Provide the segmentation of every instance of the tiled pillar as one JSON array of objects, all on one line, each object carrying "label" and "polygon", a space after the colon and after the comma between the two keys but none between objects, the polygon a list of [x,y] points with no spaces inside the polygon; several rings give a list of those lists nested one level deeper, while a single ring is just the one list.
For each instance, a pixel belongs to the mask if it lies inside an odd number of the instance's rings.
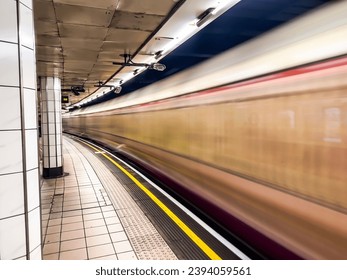
[{"label": "tiled pillar", "polygon": [[55,77],[41,77],[41,126],[43,150],[43,178],[54,178],[63,176],[62,143],[62,132],[61,109],[61,83],[59,78]]},{"label": "tiled pillar", "polygon": [[39,182],[38,155],[37,114],[36,99],[36,75],[34,34],[32,4],[32,0],[1,0],[0,5],[0,259],[41,259],[41,220]]}]

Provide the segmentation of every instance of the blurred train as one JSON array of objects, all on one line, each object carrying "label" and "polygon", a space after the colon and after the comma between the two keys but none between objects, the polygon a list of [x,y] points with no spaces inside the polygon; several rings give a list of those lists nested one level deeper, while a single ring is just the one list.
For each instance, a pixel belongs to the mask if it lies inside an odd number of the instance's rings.
[{"label": "blurred train", "polygon": [[216,222],[267,258],[347,259],[347,16],[347,1],[337,1],[196,66],[142,89],[104,103],[75,110],[63,116],[63,131],[94,139],[137,161],[140,165],[178,184],[176,192],[188,199]]}]

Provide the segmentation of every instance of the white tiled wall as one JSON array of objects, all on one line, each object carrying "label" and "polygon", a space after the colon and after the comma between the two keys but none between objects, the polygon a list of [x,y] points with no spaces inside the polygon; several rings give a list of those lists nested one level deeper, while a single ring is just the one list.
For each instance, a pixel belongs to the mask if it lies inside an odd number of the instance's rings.
[{"label": "white tiled wall", "polygon": [[0,57],[0,85],[17,86],[19,86],[19,74],[18,51],[18,45],[16,44],[9,43],[0,41],[0,50],[1,48]]},{"label": "white tiled wall", "polygon": [[23,76],[22,83],[23,81],[23,86],[27,88],[34,89],[36,88],[36,79],[35,72],[36,74],[35,65],[35,57],[34,50],[30,49],[26,47],[21,47],[22,61],[23,69],[22,67]]},{"label": "white tiled wall", "polygon": [[23,170],[22,144],[21,138],[22,134],[20,130],[12,130],[8,131],[0,131],[0,152],[1,156],[0,165],[0,174],[7,174],[11,173],[22,172]]},{"label": "white tiled wall", "polygon": [[5,87],[0,87],[0,96],[6,96],[6,98],[2,98],[2,100],[0,103],[0,110],[1,114],[0,123],[0,130],[20,129],[21,125],[20,106],[20,93],[19,88]]},{"label": "white tiled wall", "polygon": [[25,124],[25,128],[28,129],[36,128],[37,126],[37,114],[36,110],[32,110],[32,108],[36,106],[37,102],[36,95],[36,91],[31,89],[24,89],[24,104],[28,104],[24,108]]},{"label": "white tiled wall", "polygon": [[41,77],[41,103],[42,113],[43,155],[43,164],[44,168],[54,168],[62,166],[61,139],[62,130],[61,127],[61,92],[60,79],[51,77]]},{"label": "white tiled wall", "polygon": [[17,43],[18,36],[17,35],[17,19],[12,15],[16,14],[16,2],[12,0],[2,0],[1,4],[5,6],[7,8],[4,8],[0,9],[0,28],[1,26],[0,40],[3,41],[12,42]]},{"label": "white tiled wall", "polygon": [[36,208],[39,207],[40,203],[39,183],[39,173],[38,169],[34,169],[32,170],[31,170],[26,173],[27,179],[27,195],[28,211],[31,211]]},{"label": "white tiled wall", "polygon": [[12,174],[4,175],[0,176],[0,220],[9,217],[25,213],[24,212],[24,195],[23,178],[22,173],[16,173]]},{"label": "white tiled wall", "polygon": [[37,131],[36,129],[34,130],[26,130],[25,134],[26,150],[26,168],[27,170],[31,170],[38,167],[38,143],[37,139],[38,139]]},{"label": "white tiled wall", "polygon": [[[34,35],[32,5],[32,0],[0,0],[0,96],[4,97],[0,103],[0,230],[0,259],[25,259],[30,258],[41,259],[41,239],[38,158],[36,87],[36,71],[34,45]],[[20,15],[20,27],[17,26],[18,15]],[[23,144],[25,148],[25,153],[23,153]]]},{"label": "white tiled wall", "polygon": [[0,220],[0,227],[1,231],[0,238],[0,249],[2,259],[13,259],[25,256],[26,250],[25,218],[24,214],[22,215],[8,218]]},{"label": "white tiled wall", "polygon": [[20,22],[23,23],[20,27],[21,44],[31,49],[34,49],[34,28],[33,23],[32,10],[24,5],[20,5]]},{"label": "white tiled wall", "polygon": [[39,209],[38,207],[33,210],[29,212],[28,218],[29,230],[29,251],[31,252],[36,248],[41,245],[41,218],[40,207]]}]

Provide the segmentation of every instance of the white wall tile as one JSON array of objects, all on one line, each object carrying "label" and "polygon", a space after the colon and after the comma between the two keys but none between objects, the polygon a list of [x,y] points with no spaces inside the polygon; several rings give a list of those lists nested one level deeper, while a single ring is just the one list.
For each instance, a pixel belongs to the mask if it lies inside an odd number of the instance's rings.
[{"label": "white wall tile", "polygon": [[43,133],[42,138],[43,145],[48,145],[48,140],[49,136],[45,134],[44,135]]},{"label": "white wall tile", "polygon": [[31,9],[32,9],[32,0],[20,0],[21,4],[22,3]]},{"label": "white wall tile", "polygon": [[6,219],[0,220],[0,241],[1,255],[1,259],[8,260],[17,258],[22,256],[26,254],[26,249],[25,226],[25,222],[24,215],[18,216]]},{"label": "white wall tile", "polygon": [[30,260],[42,260],[42,248],[43,247],[39,246],[30,253]]},{"label": "white wall tile", "polygon": [[54,77],[54,89],[58,91],[55,96],[57,96],[57,94],[60,98],[58,99],[59,101],[61,97],[60,95],[61,89],[61,82],[60,78],[56,77]]},{"label": "white wall tile", "polygon": [[[47,92],[47,100],[50,101],[54,101],[55,96],[54,94],[54,90],[52,89],[48,89]],[[46,85],[50,86],[51,84],[49,83]]]},{"label": "white wall tile", "polygon": [[59,109],[54,113],[56,113],[56,117],[55,115],[57,122],[59,120],[60,123],[61,121],[61,117],[62,119],[61,112],[61,105],[59,105],[55,107]]},{"label": "white wall tile", "polygon": [[61,134],[62,132],[62,128],[61,124],[60,124],[56,126],[56,132],[57,134]]},{"label": "white wall tile", "polygon": [[40,220],[41,222],[40,208],[37,208],[29,212],[28,216],[29,236],[29,251],[32,251],[41,244],[41,225]]},{"label": "white wall tile", "polygon": [[0,40],[5,41],[13,42],[16,43],[18,42],[17,27],[17,15],[16,2],[12,0],[1,0],[0,19],[1,32],[0,33]]},{"label": "white wall tile", "polygon": [[18,52],[18,46],[19,45],[2,42],[0,42],[0,62],[1,60],[0,67],[0,85],[17,86],[19,86],[19,75]]},{"label": "white wall tile", "polygon": [[63,165],[63,161],[62,156],[58,156],[60,157],[57,157],[57,166],[60,167]]},{"label": "white wall tile", "polygon": [[28,129],[33,128],[37,128],[37,111],[36,94],[36,90],[24,89],[24,110],[25,124],[25,128]]},{"label": "white wall tile", "polygon": [[41,124],[42,134],[45,135],[49,134],[48,129],[48,124],[44,123]]},{"label": "white wall tile", "polygon": [[38,141],[37,130],[26,130],[25,134],[26,150],[26,166],[27,170],[30,170],[38,167]]},{"label": "white wall tile", "polygon": [[53,168],[58,167],[57,164],[57,157],[51,156],[50,157],[50,168]]},{"label": "white wall tile", "polygon": [[0,219],[2,219],[16,215],[23,214],[24,212],[24,200],[23,173],[13,173],[15,174],[4,175],[0,176]]},{"label": "white wall tile", "polygon": [[56,137],[56,141],[58,145],[63,143],[62,142],[61,134],[57,134]]},{"label": "white wall tile", "polygon": [[48,99],[46,100],[54,100],[54,78],[52,77],[47,77],[46,80],[46,87]]},{"label": "white wall tile", "polygon": [[48,156],[44,156],[43,159],[43,167],[45,168],[49,168],[50,167],[49,164],[50,164],[49,157]]},{"label": "white wall tile", "polygon": [[50,153],[49,155],[52,156],[57,156],[56,153],[56,146],[51,146],[49,147]]},{"label": "white wall tile", "polygon": [[27,7],[23,5],[20,5],[20,36],[21,44],[29,48],[34,49],[34,35],[33,18],[33,14],[32,10]]},{"label": "white wall tile", "polygon": [[22,163],[22,150],[21,131],[0,131],[0,156],[1,154],[0,163],[0,174],[10,173],[21,172],[23,168]]},{"label": "white wall tile", "polygon": [[47,109],[47,104],[46,100],[42,100],[41,98],[41,105],[40,103],[41,107],[40,105],[42,111],[45,111],[46,113]]},{"label": "white wall tile", "polygon": [[56,139],[55,135],[49,135],[49,145],[51,146],[55,146],[56,144]]},{"label": "white wall tile", "polygon": [[57,155],[58,157],[62,155],[62,147],[61,149],[62,146],[61,145],[57,145]]},{"label": "white wall tile", "polygon": [[45,145],[43,147],[43,151],[44,155],[47,155],[48,157],[49,146]]},{"label": "white wall tile", "polygon": [[56,132],[56,125],[54,123],[50,123],[49,126],[49,134],[55,134]]},{"label": "white wall tile", "polygon": [[47,114],[43,114],[42,113],[41,118],[42,123],[48,123],[48,119]]},{"label": "white wall tile", "polygon": [[52,101],[47,101],[47,111],[50,112],[54,112],[55,110],[55,104],[54,103],[56,102]]},{"label": "white wall tile", "polygon": [[6,96],[6,98],[2,98],[2,100],[0,103],[0,110],[1,114],[0,123],[0,130],[19,129],[21,128],[20,107],[20,97],[19,88],[4,87],[0,87],[0,96]]},{"label": "white wall tile", "polygon": [[30,211],[34,209],[35,208],[39,207],[40,203],[39,183],[39,176],[38,169],[35,169],[28,171],[26,175],[27,177],[27,199],[28,211]]},{"label": "white wall tile", "polygon": [[23,80],[23,86],[27,88],[30,88],[35,89],[36,87],[36,71],[35,62],[36,64],[34,51],[26,48],[21,46],[22,64],[23,72],[22,70]]},{"label": "white wall tile", "polygon": [[55,123],[55,116],[54,112],[48,112],[48,123]]}]

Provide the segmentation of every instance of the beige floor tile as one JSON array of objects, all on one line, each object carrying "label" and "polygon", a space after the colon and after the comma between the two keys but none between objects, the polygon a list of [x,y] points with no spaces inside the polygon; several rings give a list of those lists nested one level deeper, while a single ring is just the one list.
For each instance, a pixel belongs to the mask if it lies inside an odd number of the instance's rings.
[{"label": "beige floor tile", "polygon": [[59,233],[61,230],[61,225],[56,225],[54,226],[49,226],[47,229],[47,234]]},{"label": "beige floor tile", "polygon": [[106,256],[95,258],[91,259],[93,260],[118,260],[117,256],[113,254],[111,255]]},{"label": "beige floor tile", "polygon": [[103,213],[104,217],[105,218],[114,217],[118,217],[118,216],[114,210],[112,211],[108,211]]},{"label": "beige floor tile", "polygon": [[62,252],[61,251],[59,259],[62,260],[83,260],[87,259],[87,252],[85,248],[81,249],[73,250],[70,251]]},{"label": "beige floor tile", "polygon": [[48,215],[50,212],[51,211],[50,208],[45,208],[47,209],[42,209],[42,211],[41,211],[43,215]]},{"label": "beige floor tile", "polygon": [[88,247],[93,246],[100,245],[104,244],[111,243],[111,239],[109,235],[107,234],[103,234],[105,235],[100,235],[88,237],[86,239],[87,245]]},{"label": "beige floor tile", "polygon": [[57,260],[59,259],[59,255],[58,253],[54,253],[54,254],[45,255],[43,256],[43,260]]},{"label": "beige floor tile", "polygon": [[112,225],[107,225],[108,230],[110,233],[123,231],[124,230],[121,224],[110,224]]},{"label": "beige floor tile", "polygon": [[48,223],[48,226],[54,226],[62,224],[61,223],[61,218],[57,218],[59,219],[50,219]]},{"label": "beige floor tile", "polygon": [[87,228],[85,229],[86,235],[87,237],[99,235],[106,234],[108,233],[107,227],[106,226],[102,226],[100,227],[95,227]]},{"label": "beige floor tile", "polygon": [[133,252],[127,252],[123,253],[117,254],[118,259],[121,260],[136,260],[138,259],[135,253]]},{"label": "beige floor tile", "polygon": [[98,219],[103,219],[103,216],[101,212],[98,213],[88,214],[87,214],[83,216],[84,221],[86,221]]},{"label": "beige floor tile", "polygon": [[83,215],[91,214],[96,213],[101,213],[101,209],[98,207],[93,208],[83,209]]},{"label": "beige floor tile", "polygon": [[58,213],[54,213],[50,214],[49,219],[55,219],[62,218],[63,214],[64,213],[60,212]]},{"label": "beige floor tile", "polygon": [[117,254],[126,252],[133,251],[133,249],[129,241],[126,240],[124,241],[113,243],[114,245],[115,250]]},{"label": "beige floor tile", "polygon": [[75,239],[61,242],[60,251],[64,251],[73,250],[77,249],[86,248],[86,242],[85,238],[81,238],[79,239]]},{"label": "beige floor tile", "polygon": [[79,216],[83,213],[82,212],[81,210],[76,210],[74,211],[68,211],[63,213],[63,217],[66,217]]},{"label": "beige floor tile", "polygon": [[56,243],[46,243],[43,247],[43,255],[49,255],[47,254],[57,253],[59,252],[59,248],[60,244],[59,242],[54,242]]},{"label": "beige floor tile", "polygon": [[82,238],[86,235],[84,235],[84,230],[82,229],[78,229],[80,230],[70,231],[62,232],[61,235],[61,241],[64,241],[74,239]]},{"label": "beige floor tile", "polygon": [[105,224],[104,220],[92,220],[90,221],[85,221],[84,224],[85,228],[89,228],[94,227],[104,226]]},{"label": "beige floor tile", "polygon": [[82,207],[80,204],[78,205],[64,206],[63,211],[69,211],[82,209]]},{"label": "beige floor tile", "polygon": [[106,223],[107,225],[118,224],[120,223],[120,221],[118,217],[108,217],[110,218],[105,218]]},{"label": "beige floor tile", "polygon": [[126,240],[128,240],[127,235],[126,236],[125,232],[122,231],[122,232],[111,233],[110,235],[112,240],[112,242],[118,242]]},{"label": "beige floor tile", "polygon": [[103,212],[114,211],[114,207],[110,205],[111,206],[105,206],[101,207]]},{"label": "beige floor tile", "polygon": [[60,241],[60,237],[61,233],[55,233],[53,234],[47,234],[45,237],[45,243],[51,243],[58,242]]},{"label": "beige floor tile", "polygon": [[88,208],[99,207],[99,203],[97,202],[94,202],[90,203],[82,203],[82,207],[84,208]]},{"label": "beige floor tile", "polygon": [[64,211],[65,211],[67,206],[80,206],[81,204],[80,205],[80,201],[79,199],[75,199],[73,200],[65,201],[64,199],[63,208],[64,206]]},{"label": "beige floor tile", "polygon": [[113,254],[115,254],[114,249],[112,244],[105,244],[103,245],[102,245],[90,247],[87,248],[88,252],[88,255],[90,259],[99,257],[106,256]]},{"label": "beige floor tile", "polygon": [[79,229],[83,229],[84,225],[83,226],[83,222],[78,222],[74,223],[64,224],[62,226],[62,232],[77,230]]},{"label": "beige floor tile", "polygon": [[67,224],[71,223],[82,222],[82,216],[74,216],[70,217],[66,217],[62,219],[62,224]]}]

